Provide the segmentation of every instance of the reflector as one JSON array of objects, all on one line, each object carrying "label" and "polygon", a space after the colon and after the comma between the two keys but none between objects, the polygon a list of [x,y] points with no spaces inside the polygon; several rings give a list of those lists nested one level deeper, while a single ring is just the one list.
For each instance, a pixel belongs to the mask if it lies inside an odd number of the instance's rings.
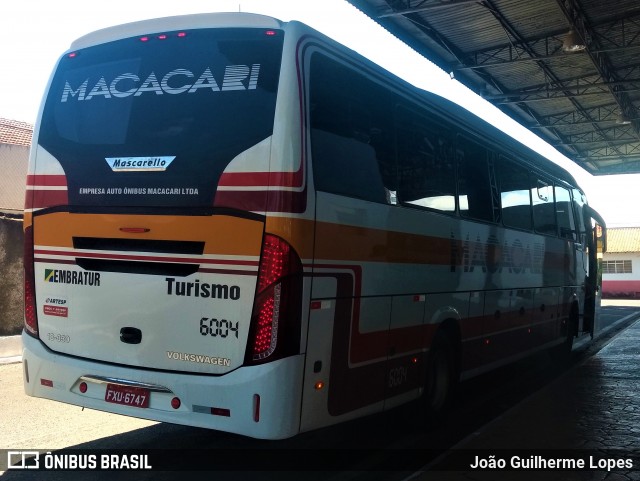
[{"label": "reflector", "polygon": [[212,407],[211,410],[211,414],[226,417],[230,417],[230,409]]},{"label": "reflector", "polygon": [[254,404],[254,422],[259,422],[260,420],[260,407],[261,399],[259,394],[254,394],[253,398]]}]

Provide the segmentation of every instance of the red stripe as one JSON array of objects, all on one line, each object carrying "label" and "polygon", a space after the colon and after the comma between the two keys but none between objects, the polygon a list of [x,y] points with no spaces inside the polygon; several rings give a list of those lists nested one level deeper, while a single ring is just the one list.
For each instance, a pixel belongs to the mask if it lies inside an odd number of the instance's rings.
[{"label": "red stripe", "polygon": [[640,293],[640,281],[628,280],[607,280],[603,279],[602,284],[602,288],[603,294],[624,295],[632,295],[634,296]]},{"label": "red stripe", "polygon": [[93,253],[66,251],[56,251],[36,249],[33,254],[40,255],[46,255],[69,256],[77,258],[112,259],[113,260],[148,261],[199,264],[221,264],[230,265],[251,266],[256,267],[260,264],[256,261],[226,260],[187,258],[152,256],[127,255],[113,254]]},{"label": "red stripe", "polygon": [[[258,272],[254,271],[235,270],[215,269],[210,269],[204,268],[197,271],[203,273],[224,274],[233,275],[256,276]],[[56,264],[73,265],[77,265],[75,260],[65,260],[46,258],[38,258],[33,261],[37,263]]]},{"label": "red stripe", "polygon": [[260,191],[217,191],[214,202],[214,206],[219,207],[227,207],[234,208],[245,211],[258,212],[277,212],[300,213],[305,211],[307,202],[307,190],[301,192],[281,191],[268,191],[264,190]]},{"label": "red stripe", "polygon": [[228,275],[239,275],[256,276],[258,272],[254,271],[233,270],[213,269],[202,268],[197,271],[203,273],[225,274]]},{"label": "red stripe", "polygon": [[65,175],[49,175],[45,174],[41,175],[40,174],[36,175],[27,175],[27,185],[32,186],[67,186],[67,180]]},{"label": "red stripe", "polygon": [[31,209],[42,208],[68,204],[68,192],[65,190],[56,190],[52,191],[46,190],[31,190],[26,192],[25,201],[25,209]]},{"label": "red stripe", "polygon": [[221,177],[218,183],[219,186],[231,186],[254,187],[259,186],[298,187],[302,187],[303,183],[303,170],[301,165],[299,170],[295,172],[224,172]]},{"label": "red stripe", "polygon": [[73,265],[77,265],[76,264],[75,260],[62,260],[58,259],[42,258],[38,258],[33,260],[35,261],[33,262],[40,263],[45,263]]}]

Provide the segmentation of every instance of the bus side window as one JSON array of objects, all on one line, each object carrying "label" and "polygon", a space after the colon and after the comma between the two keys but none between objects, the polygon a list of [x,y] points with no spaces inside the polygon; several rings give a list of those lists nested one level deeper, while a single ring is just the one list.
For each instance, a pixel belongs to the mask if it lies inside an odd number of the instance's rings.
[{"label": "bus side window", "polygon": [[503,160],[499,165],[496,171],[501,198],[502,216],[503,224],[507,227],[529,230],[533,228],[532,220],[531,203],[528,171],[524,168],[513,163]]},{"label": "bus side window", "polygon": [[311,147],[315,186],[317,190],[348,196],[379,203],[392,203],[391,193],[396,190],[393,144],[393,118],[386,113],[393,110],[393,98],[389,91],[363,75],[354,71],[337,61],[320,54],[314,54],[311,61],[310,88],[310,101]]},{"label": "bus side window", "polygon": [[399,180],[397,196],[400,203],[407,206],[428,208],[444,212],[455,213],[455,168],[452,142],[449,131],[440,123],[436,124],[419,115],[402,109],[398,112],[397,133],[398,176]]},{"label": "bus side window", "polygon": [[583,207],[586,202],[584,195],[581,191],[577,189],[573,189],[573,201],[575,217],[575,221],[577,226],[578,242],[582,244],[585,249],[587,248],[586,241],[586,229],[583,214]]},{"label": "bus side window", "polygon": [[556,185],[555,188],[555,198],[556,212],[560,236],[560,237],[576,241],[577,238],[576,233],[575,219],[573,214],[571,198],[569,190],[563,187]]},{"label": "bus side window", "polygon": [[535,230],[539,233],[549,235],[557,235],[557,229],[556,214],[554,206],[554,198],[553,187],[549,181],[538,179],[533,175],[534,184],[531,190],[532,194],[532,199],[534,218],[534,224]]},{"label": "bus side window", "polygon": [[498,205],[494,205],[494,198],[492,190],[491,173],[488,150],[479,144],[463,137],[458,137],[457,151],[458,163],[458,202],[461,215],[465,217],[491,222],[499,221]]}]

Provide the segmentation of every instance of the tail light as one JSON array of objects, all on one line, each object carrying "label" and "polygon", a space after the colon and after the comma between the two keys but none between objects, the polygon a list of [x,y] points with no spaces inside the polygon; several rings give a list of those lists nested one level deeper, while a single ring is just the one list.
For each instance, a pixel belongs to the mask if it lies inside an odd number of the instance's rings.
[{"label": "tail light", "polygon": [[24,232],[24,255],[23,259],[24,267],[24,326],[26,331],[34,337],[38,337],[38,325],[35,294],[35,284],[34,257],[33,253],[34,243],[33,226],[27,226]]},{"label": "tail light", "polygon": [[267,233],[263,241],[256,293],[251,320],[251,328],[246,358],[246,363],[253,364],[270,361],[299,353],[302,280],[302,264],[295,250],[281,238]]}]

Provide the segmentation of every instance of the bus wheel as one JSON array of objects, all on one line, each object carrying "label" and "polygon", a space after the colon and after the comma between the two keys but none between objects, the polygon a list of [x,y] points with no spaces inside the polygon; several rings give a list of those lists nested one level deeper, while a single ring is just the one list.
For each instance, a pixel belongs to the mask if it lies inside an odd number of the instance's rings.
[{"label": "bus wheel", "polygon": [[458,378],[455,357],[455,351],[451,338],[443,331],[439,331],[434,338],[429,354],[427,364],[424,398],[424,402],[423,406],[426,410],[427,420],[433,420],[438,415],[444,412],[449,405],[454,393]]},{"label": "bus wheel", "polygon": [[553,348],[552,356],[561,362],[569,361],[572,351],[574,340],[578,333],[578,309],[574,306],[571,311],[571,313],[567,322],[567,328],[566,336],[563,343]]},{"label": "bus wheel", "polygon": [[571,358],[571,352],[573,348],[573,341],[578,334],[578,308],[574,305],[571,309],[571,313],[568,317],[565,337],[563,343],[551,348],[551,356],[554,361],[561,363],[567,363]]}]

